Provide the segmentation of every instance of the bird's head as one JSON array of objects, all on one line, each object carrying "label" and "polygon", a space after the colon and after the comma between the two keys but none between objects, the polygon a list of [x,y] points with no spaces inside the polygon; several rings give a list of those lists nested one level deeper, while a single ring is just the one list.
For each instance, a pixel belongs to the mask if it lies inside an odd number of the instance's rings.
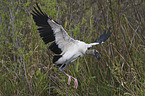
[{"label": "bird's head", "polygon": [[[103,43],[109,38],[112,33],[111,31],[110,33],[111,28],[112,27],[110,27],[107,32],[107,34],[105,29],[104,33],[99,37],[99,40],[96,39],[95,42],[99,43]],[[101,59],[99,52],[95,49],[94,50],[94,55],[95,55],[97,59]]]},{"label": "bird's head", "polygon": [[94,55],[97,59],[101,59],[99,52],[95,49],[94,50]]},{"label": "bird's head", "polygon": [[101,59],[99,52],[95,49],[91,50],[87,50],[86,53],[86,54],[95,56],[97,59]]}]

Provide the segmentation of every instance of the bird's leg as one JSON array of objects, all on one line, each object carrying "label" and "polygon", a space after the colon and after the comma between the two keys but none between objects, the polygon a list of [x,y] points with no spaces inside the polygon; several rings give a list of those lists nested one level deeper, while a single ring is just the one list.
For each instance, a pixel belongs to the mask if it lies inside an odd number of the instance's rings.
[{"label": "bird's leg", "polygon": [[61,68],[65,65],[68,60],[67,60],[58,68],[62,70]]},{"label": "bird's leg", "polygon": [[77,59],[77,58],[73,59],[68,60],[68,64],[66,61],[67,64],[61,69],[63,70],[71,63]]},{"label": "bird's leg", "polygon": [[72,62],[68,62],[62,69],[63,70]]},{"label": "bird's leg", "polygon": [[71,76],[65,72],[60,68],[58,69],[65,74],[67,77],[68,75],[68,83],[66,84],[70,85],[71,79],[72,77],[75,81],[74,82],[74,88],[76,88],[76,90],[78,86],[78,82],[77,79]]},{"label": "bird's leg", "polygon": [[[62,66],[58,69],[65,74],[67,77],[68,75],[68,85],[70,85],[71,79],[72,77],[75,81],[74,82],[74,86],[77,90],[78,84],[78,83],[77,79],[71,76],[65,72],[64,71],[64,70],[66,67],[67,66],[72,62],[77,59],[71,60],[73,59],[71,59],[66,61],[61,65]],[[66,64],[64,68],[61,67],[65,64]],[[67,64],[65,63],[68,62]]]}]

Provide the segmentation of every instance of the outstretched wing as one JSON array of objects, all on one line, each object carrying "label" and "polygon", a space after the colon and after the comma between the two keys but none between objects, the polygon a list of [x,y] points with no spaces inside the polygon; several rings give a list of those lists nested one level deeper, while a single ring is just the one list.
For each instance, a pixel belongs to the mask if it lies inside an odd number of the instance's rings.
[{"label": "outstretched wing", "polygon": [[111,28],[111,26],[108,30],[107,34],[105,29],[104,33],[99,37],[99,38],[98,42],[96,38],[95,42],[99,43],[103,43],[109,38],[112,33],[111,31],[110,33]]},{"label": "outstretched wing", "polygon": [[77,40],[75,40],[68,35],[68,34],[61,25],[58,24],[49,18],[46,13],[42,12],[42,11],[38,5],[38,3],[36,3],[36,8],[35,6],[33,11],[32,9],[32,12],[33,18],[37,26],[41,27],[39,28],[38,28],[40,35],[45,43],[46,44],[50,42],[54,41],[49,47],[50,50],[57,54],[59,54],[66,50],[67,50],[67,49],[70,45],[75,44],[73,43]]},{"label": "outstretched wing", "polygon": [[104,32],[99,38],[99,40],[96,39],[94,43],[92,43],[88,44],[88,48],[94,46],[92,45],[96,45],[102,43],[103,43],[109,38],[112,33],[111,31],[110,33],[111,28],[111,26],[108,30],[107,34],[105,30]]}]

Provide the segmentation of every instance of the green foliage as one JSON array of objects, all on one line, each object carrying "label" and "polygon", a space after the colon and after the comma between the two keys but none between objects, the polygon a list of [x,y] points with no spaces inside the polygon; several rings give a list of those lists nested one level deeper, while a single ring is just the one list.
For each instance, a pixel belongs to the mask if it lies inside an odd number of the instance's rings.
[{"label": "green foliage", "polygon": [[[145,58],[145,45],[144,34],[145,30],[144,26],[145,22],[144,14],[145,7],[145,3],[140,1],[127,1],[111,0],[107,1],[97,0],[43,0],[21,0],[17,1],[13,0],[2,0],[0,3],[0,48],[0,96],[18,95],[19,96],[23,95],[26,96],[32,95],[41,96],[54,96],[58,95],[62,96],[66,95],[73,96],[120,96],[124,95],[127,96],[145,96]],[[79,83],[78,89],[73,89],[74,83],[72,80],[71,85],[67,85],[68,78],[55,67],[52,63],[52,59],[53,55],[48,49],[48,45],[45,45],[40,37],[38,32],[31,15],[31,12],[37,1],[44,12],[48,14],[52,18],[64,26],[65,30],[69,33],[69,35],[76,39],[82,40],[89,43],[94,41],[97,38],[108,28],[112,26],[111,32],[113,33],[110,39],[103,44],[93,47],[98,50],[101,56],[101,60],[97,60],[94,56],[86,56],[78,59],[67,67],[65,71],[78,79]]]}]

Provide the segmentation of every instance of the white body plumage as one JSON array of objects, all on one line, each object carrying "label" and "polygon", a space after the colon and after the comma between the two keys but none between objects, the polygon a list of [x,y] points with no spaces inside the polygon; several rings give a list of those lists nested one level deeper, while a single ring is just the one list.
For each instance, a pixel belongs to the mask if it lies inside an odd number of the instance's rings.
[{"label": "white body plumage", "polygon": [[67,60],[72,59],[72,61],[76,59],[77,57],[81,56],[82,57],[85,53],[88,48],[88,44],[85,43],[81,41],[75,40],[75,44],[74,42],[73,46],[67,46],[67,50],[66,50],[61,53],[62,57],[58,59],[59,60],[54,63],[57,64],[61,64],[65,62]]}]

